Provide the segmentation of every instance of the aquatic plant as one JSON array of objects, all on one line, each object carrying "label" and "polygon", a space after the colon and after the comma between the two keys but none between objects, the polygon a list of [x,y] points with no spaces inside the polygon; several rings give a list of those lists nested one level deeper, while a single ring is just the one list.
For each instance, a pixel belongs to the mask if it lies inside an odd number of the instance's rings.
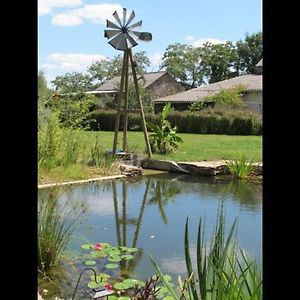
[{"label": "aquatic plant", "polygon": [[226,164],[229,170],[230,174],[232,174],[234,178],[239,179],[245,178],[246,177],[254,170],[255,164],[254,160],[253,159],[249,160],[246,159],[245,155],[242,155],[240,159],[238,159],[226,161]]},{"label": "aquatic plant", "polygon": [[54,266],[58,266],[74,228],[76,222],[82,212],[81,208],[69,205],[65,202],[60,202],[54,191],[50,191],[50,196],[48,201],[44,201],[42,200],[38,202],[38,269],[45,274]]},{"label": "aquatic plant", "polygon": [[[186,266],[188,277],[185,288],[181,285],[181,295],[178,295],[178,290],[174,288],[164,281],[162,281],[175,300],[183,299],[202,300],[245,299],[249,299],[258,300],[262,299],[262,280],[261,273],[258,269],[256,263],[246,256],[242,249],[237,250],[237,241],[233,240],[237,219],[233,223],[226,239],[225,238],[225,221],[223,207],[220,208],[217,219],[217,224],[211,240],[210,246],[204,243],[204,229],[201,218],[199,223],[197,239],[197,255],[196,266],[192,265],[189,247],[188,217],[186,221],[184,240]],[[161,272],[153,258],[150,258],[155,269],[159,276]]]}]

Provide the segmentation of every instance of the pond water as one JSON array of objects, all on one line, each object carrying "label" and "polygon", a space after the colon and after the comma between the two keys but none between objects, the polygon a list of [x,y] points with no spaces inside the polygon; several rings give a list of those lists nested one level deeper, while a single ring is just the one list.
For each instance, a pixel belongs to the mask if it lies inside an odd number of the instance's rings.
[{"label": "pond water", "polygon": [[[215,227],[218,208],[223,202],[226,218],[226,231],[228,232],[234,220],[238,217],[237,238],[239,246],[244,249],[260,264],[262,259],[262,184],[241,181],[237,182],[212,178],[165,173],[161,174],[98,182],[81,185],[66,186],[39,190],[39,202],[50,201],[50,196],[59,197],[59,201],[84,208],[84,212],[77,221],[74,231],[67,248],[70,257],[75,257],[85,252],[80,246],[85,243],[107,242],[114,246],[120,246],[135,247],[139,249],[134,259],[122,266],[123,275],[143,280],[155,273],[149,258],[148,254],[152,255],[163,272],[168,274],[177,279],[178,274],[185,276],[184,243],[184,229],[186,220],[189,216],[189,233],[192,261],[196,256],[196,242],[198,225],[200,217],[204,218],[205,224],[206,237],[210,239]],[[47,294],[42,296],[46,299],[52,299],[56,296],[70,299],[80,272],[84,265],[65,263],[59,279],[55,285],[46,280],[40,280],[39,285],[49,290]],[[120,270],[109,270],[110,274],[117,276]],[[100,272],[103,266],[94,266]]]}]

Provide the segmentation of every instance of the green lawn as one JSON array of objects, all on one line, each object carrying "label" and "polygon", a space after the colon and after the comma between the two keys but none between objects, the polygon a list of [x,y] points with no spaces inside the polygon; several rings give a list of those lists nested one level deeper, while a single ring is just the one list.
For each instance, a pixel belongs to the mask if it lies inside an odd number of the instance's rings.
[{"label": "green lawn", "polygon": [[[239,158],[244,154],[247,159],[253,159],[256,161],[262,161],[262,136],[240,136],[218,135],[184,134],[179,134],[185,143],[179,143],[179,147],[176,152],[166,155],[161,155],[153,154],[153,159],[157,159],[181,161],[196,161],[226,159],[235,159]],[[94,177],[118,174],[119,170],[111,166],[110,162],[105,163],[104,155],[104,151],[112,149],[114,133],[103,131],[98,132],[84,131],[76,131],[76,138],[79,143],[79,155],[78,160],[82,162],[64,167],[60,166],[50,169],[39,168],[38,178],[39,184],[55,182],[60,182],[72,180],[86,179]],[[128,138],[129,152],[140,153],[145,153],[146,158],[144,137],[142,132],[128,132]],[[91,149],[96,140],[96,135],[103,152],[103,164],[99,168],[87,166],[86,162],[90,159]],[[123,133],[119,132],[118,149],[121,149],[122,143]]]},{"label": "green lawn", "polygon": [[[229,159],[236,159],[241,157],[244,153],[247,159],[254,158],[257,162],[262,160],[262,136],[243,136],[221,135],[186,134],[182,133],[178,135],[183,139],[184,143],[179,143],[179,147],[176,152],[166,155],[160,155],[154,154],[152,159],[162,159],[180,161],[197,161],[206,160]],[[81,142],[87,146],[93,143],[97,134],[104,150],[112,149],[114,132],[101,131],[99,132],[82,132],[80,135]],[[144,137],[142,132],[128,132],[128,143],[129,151],[137,153],[145,152],[145,144]],[[122,149],[122,141],[123,133],[119,131],[118,140],[118,149]]]}]

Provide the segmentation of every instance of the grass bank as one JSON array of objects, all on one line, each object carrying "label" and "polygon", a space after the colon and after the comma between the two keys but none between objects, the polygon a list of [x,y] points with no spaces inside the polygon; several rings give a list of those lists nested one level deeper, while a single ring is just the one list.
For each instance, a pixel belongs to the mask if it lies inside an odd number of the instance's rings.
[{"label": "grass bank", "polygon": [[[244,155],[246,159],[253,159],[256,161],[262,161],[262,136],[256,136],[211,135],[201,134],[185,134],[183,133],[178,135],[183,139],[184,143],[180,143],[177,151],[167,155],[163,155],[153,154],[153,159],[157,159],[181,161],[196,161],[226,159],[236,159]],[[104,162],[104,150],[112,150],[114,132],[102,131],[97,132],[93,131],[76,131],[76,143],[78,143],[78,148],[77,163],[65,166],[58,166],[48,169],[39,167],[38,183],[42,184],[72,180],[79,180],[102,176],[106,176],[119,174],[118,170],[111,167],[111,162]],[[144,137],[142,132],[128,132],[128,144],[129,152],[140,153],[144,153],[145,149]],[[102,158],[103,162],[99,167],[87,165],[91,155],[91,150],[96,141],[96,137],[103,154]],[[122,132],[119,132],[118,145],[122,146]]]}]

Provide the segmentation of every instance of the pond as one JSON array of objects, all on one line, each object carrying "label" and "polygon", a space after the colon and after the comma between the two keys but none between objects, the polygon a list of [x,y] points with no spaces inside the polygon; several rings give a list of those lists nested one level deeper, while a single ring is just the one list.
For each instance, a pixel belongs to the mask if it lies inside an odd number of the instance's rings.
[{"label": "pond", "polygon": [[[155,273],[149,258],[149,253],[153,257],[163,272],[170,275],[176,280],[178,275],[185,277],[184,242],[184,233],[186,218],[189,217],[189,234],[192,260],[195,260],[197,232],[200,217],[204,218],[206,236],[209,240],[215,227],[218,208],[223,202],[226,219],[226,233],[234,221],[238,217],[237,238],[239,246],[260,264],[262,259],[262,184],[243,181],[232,181],[220,179],[213,177],[198,177],[165,173],[160,174],[97,182],[86,184],[51,188],[39,190],[39,202],[50,201],[50,197],[57,197],[68,205],[76,205],[84,211],[78,220],[67,248],[68,257],[72,264],[65,262],[59,273],[58,278],[54,283],[44,279],[39,280],[39,286],[48,290],[47,295],[42,295],[46,299],[54,299],[54,295],[66,299],[70,299],[80,272],[84,265],[77,263],[75,258],[84,253],[81,244],[89,243],[106,242],[114,246],[121,246],[134,247],[139,249],[133,260],[127,262],[121,266],[122,276],[144,280]],[[119,276],[120,269],[107,272],[114,276]],[[80,287],[82,292],[88,281],[84,278]],[[103,266],[95,266],[97,272],[103,272]],[[85,299],[82,293],[80,299]]]}]

